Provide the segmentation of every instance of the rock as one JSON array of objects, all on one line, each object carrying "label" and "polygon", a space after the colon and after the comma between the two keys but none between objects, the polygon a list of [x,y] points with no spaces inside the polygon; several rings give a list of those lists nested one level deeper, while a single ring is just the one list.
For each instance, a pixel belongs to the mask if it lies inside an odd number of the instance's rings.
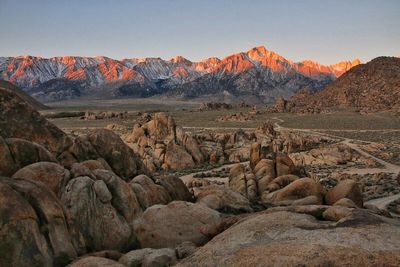
[{"label": "rock", "polygon": [[168,167],[169,168],[173,170],[179,170],[183,169],[192,168],[195,164],[191,155],[182,147],[178,145],[171,142],[172,143],[169,143],[166,149],[165,159],[165,163]]},{"label": "rock", "polygon": [[8,145],[4,139],[0,136],[0,176],[5,176],[9,177],[13,174],[14,174],[18,167],[14,160]]},{"label": "rock", "polygon": [[284,175],[293,174],[295,170],[295,166],[292,160],[286,155],[282,154],[278,154],[276,157],[276,173],[277,177]]},{"label": "rock", "polygon": [[91,171],[93,171],[99,169],[105,170],[112,171],[111,167],[108,164],[104,159],[100,158],[96,159],[98,160],[91,159],[93,160],[87,160],[80,163],[82,165],[87,168]]},{"label": "rock", "polygon": [[209,208],[201,204],[196,204],[180,201],[174,201],[166,205],[153,205],[144,212],[142,217],[135,222],[134,231],[141,247],[144,248],[148,247],[153,248],[163,248],[168,247],[173,248],[185,241],[190,241],[197,245],[202,245],[209,241],[213,236],[217,234],[218,227],[221,222],[220,214],[216,211]]},{"label": "rock", "polygon": [[352,180],[347,179],[347,180],[340,181],[336,186],[329,191],[328,192],[325,197],[325,200],[328,205],[332,205],[339,200],[343,198],[347,198],[353,201],[358,207],[362,208],[363,206],[363,200],[362,191],[358,183]]},{"label": "rock", "polygon": [[261,159],[260,156],[261,144],[259,143],[254,143],[251,145],[250,152],[250,165],[251,169],[255,169],[254,168]]},{"label": "rock", "polygon": [[126,254],[120,258],[119,262],[125,266],[132,267],[139,267],[141,266],[146,267],[171,266],[175,264],[177,260],[174,250],[169,248],[155,249],[147,248],[143,248],[145,249],[140,249],[131,251]]},{"label": "rock", "polygon": [[310,215],[314,217],[319,220],[323,220],[323,212],[332,206],[322,205],[292,205],[290,206],[280,206],[269,208],[262,212],[267,214],[284,211],[286,212],[290,212],[304,214]]},{"label": "rock", "polygon": [[57,162],[56,158],[50,153],[47,149],[40,145],[26,140],[15,138],[9,138],[5,140],[7,145],[12,155],[14,160],[14,164],[15,164],[13,169],[17,169],[17,170],[33,163],[44,161],[47,162]]},{"label": "rock", "polygon": [[[56,155],[67,149],[71,144],[70,138],[62,131],[43,117],[13,91],[0,88],[0,136],[6,139],[9,138],[16,138],[25,139],[41,145]],[[29,164],[26,164],[21,167]]]},{"label": "rock", "polygon": [[233,191],[225,186],[211,185],[199,188],[200,191],[197,195],[197,203],[201,203],[204,204],[210,208],[216,210],[220,212],[235,213],[252,212],[252,208],[250,207],[250,203],[248,199],[238,193]]},{"label": "rock", "polygon": [[80,236],[75,234],[67,223],[67,218],[64,212],[64,208],[52,191],[43,184],[32,180],[18,179],[0,178],[0,222],[1,226],[0,239],[0,266],[54,266],[63,266],[67,264],[79,254],[84,252],[83,245],[80,241]]},{"label": "rock", "polygon": [[262,196],[263,193],[267,188],[270,182],[276,177],[275,168],[275,162],[272,160],[267,159],[263,159],[258,162],[258,164],[254,167],[253,171],[255,175],[255,177],[257,181],[258,194]]},{"label": "rock", "polygon": [[247,196],[247,185],[245,173],[245,169],[243,164],[238,164],[231,167],[229,177],[229,187],[234,191],[244,196]]},{"label": "rock", "polygon": [[175,254],[176,254],[178,259],[182,259],[187,257],[193,254],[197,249],[196,245],[194,243],[187,241],[185,242],[183,242],[176,247],[175,250]]},{"label": "rock", "polygon": [[87,254],[86,255],[86,256],[90,256],[99,257],[110,259],[116,261],[118,261],[124,254],[118,251],[114,250],[103,250],[101,251],[94,252]]},{"label": "rock", "polygon": [[362,221],[356,221],[351,223],[338,225],[324,221],[319,221],[310,215],[279,211],[280,212],[254,214],[243,219],[211,240],[192,255],[178,263],[177,266],[257,266],[261,264],[268,266],[396,266],[400,261],[400,234],[398,222],[390,221],[381,221],[378,226],[376,221],[369,215]]},{"label": "rock", "polygon": [[300,199],[310,196],[315,196],[318,198],[319,204],[322,204],[324,194],[324,190],[320,184],[309,178],[303,178],[294,181],[285,187],[277,191],[267,194],[262,194],[262,201],[266,203],[281,204],[290,204],[294,201]]},{"label": "rock", "polygon": [[87,135],[83,137],[81,136],[77,137],[72,140],[72,145],[69,147],[68,152],[75,158],[77,162],[81,162],[92,159],[96,159],[100,157],[98,153],[94,147],[90,142]]},{"label": "rock", "polygon": [[175,176],[170,175],[168,176],[162,176],[164,177],[158,179],[156,182],[163,187],[167,192],[173,201],[174,200],[178,200],[185,201],[189,202],[193,200],[192,194],[191,194],[186,186],[183,182],[182,180]]},{"label": "rock", "polygon": [[61,199],[69,214],[71,219],[78,228],[84,239],[87,247],[91,250],[103,250],[107,249],[116,250],[122,250],[132,245],[133,236],[129,225],[125,218],[120,215],[110,202],[102,203],[105,199],[101,192],[98,196],[94,186],[95,181],[87,177],[79,177],[70,180],[63,193]]},{"label": "rock", "polygon": [[229,177],[229,186],[233,191],[237,192],[242,195],[251,200],[255,199],[257,196],[257,183],[253,174],[249,173],[245,173],[245,168],[243,164],[238,164],[233,166],[230,170]]},{"label": "rock", "polygon": [[266,189],[268,192],[272,192],[280,189],[283,188],[299,178],[298,176],[294,175],[283,175],[276,178],[269,183]]},{"label": "rock", "polygon": [[68,182],[70,178],[70,172],[59,165],[55,163],[51,162],[37,162],[39,163],[34,163],[23,168],[17,171],[12,177],[15,178],[21,178],[33,180],[41,182],[44,184],[58,196],[60,196],[63,190]]},{"label": "rock", "polygon": [[70,263],[69,267],[126,267],[125,265],[121,264],[116,261],[109,259],[101,257],[91,256],[86,256],[74,261],[71,265]]},{"label": "rock", "polygon": [[343,218],[348,217],[352,215],[352,212],[350,208],[337,205],[339,206],[333,206],[328,208],[323,214],[323,218],[326,220],[337,222]]},{"label": "rock", "polygon": [[75,163],[71,165],[70,174],[71,174],[71,178],[76,178],[82,176],[87,176],[95,180],[95,176],[92,171],[88,167],[81,163]]},{"label": "rock", "polygon": [[335,202],[333,206],[341,206],[349,208],[357,208],[357,205],[351,200],[347,198],[343,198],[339,199],[339,200]]},{"label": "rock", "polygon": [[296,200],[291,203],[291,205],[297,206],[310,205],[320,205],[321,203],[320,198],[314,195],[310,195],[312,196],[309,196]]},{"label": "rock", "polygon": [[276,113],[281,113],[288,112],[287,107],[287,102],[282,96],[278,96],[275,101],[275,104],[271,107],[269,108],[269,112]]},{"label": "rock", "polygon": [[186,134],[183,134],[182,138],[179,142],[184,146],[186,150],[193,158],[197,165],[203,162],[204,162],[204,157],[201,151],[200,150],[198,142],[191,136]]},{"label": "rock", "polygon": [[88,139],[93,146],[101,157],[104,158],[115,173],[122,178],[126,180],[133,177],[138,174],[138,160],[136,155],[133,150],[128,147],[117,134],[110,130],[105,129],[101,129],[95,131],[88,136]]},{"label": "rock", "polygon": [[145,210],[149,207],[158,204],[166,204],[172,201],[172,199],[165,188],[159,185],[155,184],[153,180],[145,175],[139,175],[132,179],[132,180],[129,184],[135,194],[142,209]]},{"label": "rock", "polygon": [[142,210],[139,201],[136,196],[130,185],[112,172],[110,171],[100,169],[93,171],[97,179],[103,181],[108,189],[112,196],[111,202],[114,208],[124,217],[127,222],[131,224],[134,220],[142,214]]},{"label": "rock", "polygon": [[112,198],[112,196],[105,183],[101,180],[98,180],[94,182],[93,187],[97,197],[99,198],[101,202],[106,203],[110,202]]}]

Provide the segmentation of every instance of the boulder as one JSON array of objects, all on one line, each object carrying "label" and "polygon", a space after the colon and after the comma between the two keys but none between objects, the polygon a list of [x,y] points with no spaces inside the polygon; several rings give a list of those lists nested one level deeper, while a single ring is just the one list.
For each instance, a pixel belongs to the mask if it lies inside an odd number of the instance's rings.
[{"label": "boulder", "polygon": [[168,248],[155,249],[149,248],[145,248],[131,251],[127,253],[119,259],[119,263],[123,264],[124,266],[133,267],[143,266],[144,267],[170,266],[174,265],[177,261],[174,249]]},{"label": "boulder", "polygon": [[314,196],[318,198],[319,204],[322,204],[323,201],[324,191],[323,187],[320,184],[309,178],[301,178],[303,179],[298,179],[294,181],[285,187],[281,189],[271,193],[263,194],[262,197],[262,201],[266,203],[281,204],[290,204],[294,201],[310,196]]},{"label": "boulder", "polygon": [[112,196],[105,183],[101,180],[96,180],[93,185],[94,193],[95,191],[96,195],[101,202],[104,203],[108,203],[111,201],[112,197]]},{"label": "boulder", "polygon": [[225,213],[235,213],[252,212],[249,200],[245,197],[238,193],[233,191],[226,186],[212,185],[201,187],[199,189],[200,191],[197,195],[197,203],[201,203],[207,206],[212,209]]},{"label": "boulder", "polygon": [[[180,140],[178,140],[179,144],[182,144],[185,148],[188,153],[192,156],[196,164],[200,164],[200,163],[204,162],[204,156],[200,150],[198,142],[191,136],[186,134],[182,134],[182,136]],[[177,128],[177,133],[178,131],[178,126]],[[180,127],[179,127],[180,129],[182,128]],[[184,131],[182,130],[181,130],[182,132]]]},{"label": "boulder", "polygon": [[0,266],[53,266],[53,261],[51,251],[44,236],[40,233],[39,219],[31,205],[19,194],[8,185],[0,181],[0,223],[2,228],[0,232]]},{"label": "boulder", "polygon": [[98,153],[94,147],[90,142],[87,136],[82,137],[80,136],[73,139],[72,144],[69,148],[68,151],[78,162],[81,162],[86,160],[95,159],[100,157]]},{"label": "boulder", "polygon": [[351,200],[347,198],[342,198],[340,199],[334,203],[334,206],[341,206],[349,208],[357,208],[357,205]]},{"label": "boulder", "polygon": [[277,177],[284,175],[293,174],[295,171],[295,166],[293,162],[287,155],[283,154],[278,154],[276,157],[276,173]]},{"label": "boulder", "polygon": [[80,163],[82,165],[92,171],[95,170],[100,169],[105,170],[112,171],[112,169],[104,159],[100,158],[96,159],[86,160]]},{"label": "boulder", "polygon": [[245,168],[243,164],[238,164],[231,167],[229,177],[229,186],[233,191],[237,192],[250,200],[254,200],[257,196],[257,181],[256,183],[255,176],[251,173],[245,173]]},{"label": "boulder", "polygon": [[60,196],[63,190],[68,182],[70,178],[70,172],[63,167],[55,163],[51,162],[39,162],[28,165],[21,169],[16,172],[12,177],[15,178],[21,178],[33,180],[41,182],[44,184],[58,196]]},{"label": "boulder", "polygon": [[136,196],[130,185],[112,172],[110,171],[98,169],[93,172],[98,180],[104,182],[107,188],[111,194],[112,198],[110,199],[113,206],[125,219],[128,223],[132,223],[135,218],[139,217],[142,213],[142,209],[140,205],[139,201]]},{"label": "boulder", "polygon": [[314,266],[396,266],[400,261],[400,236],[399,225],[394,221],[388,221],[369,215],[363,220],[339,224],[316,220],[312,215],[294,213],[285,211],[278,211],[271,213],[259,213],[246,217],[217,236],[190,256],[179,262],[176,266]]},{"label": "boulder", "polygon": [[263,193],[267,188],[269,184],[276,176],[275,167],[275,163],[273,160],[267,159],[261,159],[253,169],[253,172],[257,181],[258,194],[262,196]]},{"label": "boulder", "polygon": [[268,185],[266,189],[266,191],[271,192],[278,190],[288,185],[299,178],[298,176],[294,175],[282,175],[272,180]]},{"label": "boulder", "polygon": [[191,255],[197,250],[197,246],[193,243],[189,241],[185,241],[178,245],[175,249],[175,253],[178,259],[182,259],[187,257]]},{"label": "boulder", "polygon": [[153,180],[145,175],[139,175],[132,179],[129,184],[135,194],[142,209],[145,210],[149,207],[158,204],[166,204],[172,201],[172,199],[165,188],[160,185],[155,184]]},{"label": "boulder", "polygon": [[250,148],[250,165],[251,169],[255,169],[254,168],[261,159],[260,156],[261,144],[256,142],[257,143],[253,143]]},{"label": "boulder", "polygon": [[72,220],[79,230],[83,237],[87,247],[91,250],[102,250],[106,249],[117,250],[123,250],[131,246],[134,238],[129,225],[125,218],[119,214],[110,201],[105,201],[108,194],[103,182],[100,191],[95,189],[95,181],[88,177],[79,177],[70,180],[63,193],[61,199],[69,214]]},{"label": "boulder", "polygon": [[171,142],[167,145],[164,162],[168,167],[169,168],[173,170],[179,170],[183,169],[192,168],[195,164],[192,157],[183,147],[176,144],[172,142]]},{"label": "boulder", "polygon": [[126,180],[133,177],[138,174],[138,160],[136,155],[131,148],[128,147],[117,134],[110,130],[104,129],[99,129],[88,135],[88,139],[97,152],[102,158],[106,160],[109,165],[116,174],[122,178]]},{"label": "boulder", "polygon": [[351,200],[360,208],[364,207],[363,206],[363,198],[362,191],[358,183],[355,181],[349,179],[345,179],[347,180],[340,181],[335,187],[328,191],[328,192],[325,197],[325,200],[328,205],[333,205],[339,200],[343,198],[346,198]]},{"label": "boulder", "polygon": [[0,88],[0,136],[6,139],[9,138],[16,138],[25,139],[43,146],[56,155],[67,149],[71,144],[71,140],[64,132],[48,121],[36,111],[13,91]]},{"label": "boulder", "polygon": [[295,200],[291,203],[291,205],[296,206],[313,205],[320,205],[321,203],[320,197],[313,195],[299,199]]},{"label": "boulder", "polygon": [[16,169],[19,169],[30,164],[43,161],[48,162],[57,162],[56,158],[44,147],[40,145],[23,139],[13,138],[9,138],[5,140],[8,147],[14,160],[15,165]]},{"label": "boulder", "polygon": [[81,241],[81,237],[72,230],[73,226],[67,223],[68,219],[61,203],[50,189],[43,184],[32,180],[18,179],[0,178],[0,219],[2,227],[0,234],[0,245],[1,249],[0,266],[54,266],[63,266],[67,264],[76,257],[78,253],[84,253],[84,245]]},{"label": "boulder", "polygon": [[217,233],[221,220],[220,213],[203,205],[180,201],[174,201],[166,205],[153,205],[144,212],[142,217],[135,222],[134,231],[139,242],[141,248],[167,248],[165,247],[173,248],[185,241],[190,241],[197,245],[202,245],[209,241]]},{"label": "boulder", "polygon": [[10,177],[18,168],[18,167],[14,160],[8,145],[4,139],[0,136],[0,176],[5,176]]},{"label": "boulder", "polygon": [[327,220],[336,222],[344,218],[348,217],[352,215],[352,211],[350,208],[342,206],[333,206],[324,211],[323,216],[324,219]]},{"label": "boulder", "polygon": [[186,186],[181,179],[177,177],[172,175],[167,175],[169,176],[164,176],[156,180],[156,183],[162,186],[167,192],[173,201],[174,200],[178,200],[185,201],[189,202],[193,200],[193,197]]},{"label": "boulder", "polygon": [[91,253],[85,254],[85,256],[89,256],[100,257],[110,259],[116,261],[118,261],[124,254],[118,251],[114,250],[102,250],[100,251],[93,252]]},{"label": "boulder", "polygon": [[88,167],[81,163],[73,163],[71,166],[70,170],[71,178],[76,178],[82,176],[87,176],[93,179],[94,180],[96,179],[95,176],[92,171]]},{"label": "boulder", "polygon": [[93,256],[85,256],[75,261],[68,266],[71,267],[126,267],[126,266],[113,260],[101,257]]}]

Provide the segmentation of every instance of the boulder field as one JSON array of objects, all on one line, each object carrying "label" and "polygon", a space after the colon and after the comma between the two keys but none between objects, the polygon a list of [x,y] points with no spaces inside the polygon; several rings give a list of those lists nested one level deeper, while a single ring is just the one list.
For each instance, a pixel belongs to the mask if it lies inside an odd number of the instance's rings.
[{"label": "boulder field", "polygon": [[[362,187],[354,180],[343,180],[331,188],[326,188],[316,180],[306,176],[299,166],[287,153],[299,151],[321,140],[310,141],[294,136],[285,136],[277,132],[267,123],[251,133],[240,131],[229,134],[189,134],[176,125],[172,117],[162,112],[144,118],[134,126],[133,131],[122,138],[112,130],[98,129],[85,136],[68,135],[49,122],[16,94],[0,88],[0,266],[91,266],[248,266],[398,266],[400,259],[400,222],[387,211],[364,205]],[[218,163],[238,163],[230,167],[228,184],[203,181],[192,191],[172,172],[204,164]],[[159,170],[168,170],[169,174],[157,175]],[[241,162],[249,160],[248,166]]]}]

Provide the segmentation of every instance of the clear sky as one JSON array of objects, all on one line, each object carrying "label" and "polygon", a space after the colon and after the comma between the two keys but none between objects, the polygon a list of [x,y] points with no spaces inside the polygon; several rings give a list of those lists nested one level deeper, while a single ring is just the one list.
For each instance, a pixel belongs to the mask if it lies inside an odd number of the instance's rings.
[{"label": "clear sky", "polygon": [[69,55],[92,56],[102,55],[118,59],[137,57],[161,57],[167,59],[179,54],[191,60],[198,60],[212,56],[223,57],[232,53],[247,50],[255,46],[263,45],[289,59],[296,60],[313,59],[325,64],[356,58],[366,61],[381,55],[400,56],[400,0],[278,0],[274,1],[260,0],[200,0],[144,0],[140,1],[114,0],[0,0],[0,56],[32,55],[45,57]]}]

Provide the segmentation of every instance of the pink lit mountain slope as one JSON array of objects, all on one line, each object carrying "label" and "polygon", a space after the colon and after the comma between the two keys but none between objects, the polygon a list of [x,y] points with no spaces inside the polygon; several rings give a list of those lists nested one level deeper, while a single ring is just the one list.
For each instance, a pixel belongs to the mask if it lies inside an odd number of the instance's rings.
[{"label": "pink lit mountain slope", "polygon": [[253,48],[248,51],[230,55],[222,59],[213,57],[197,62],[190,61],[179,55],[167,61],[160,58],[128,59],[117,60],[105,57],[76,57],[72,56],[45,58],[31,56],[9,57],[0,57],[0,78],[11,82],[22,88],[35,97],[43,101],[55,101],[80,97],[84,95],[100,97],[144,97],[159,94],[167,94],[172,96],[193,97],[225,93],[237,96],[250,94],[260,98],[262,102],[269,101],[279,94],[289,96],[299,89],[305,87],[314,90],[318,90],[335,79],[354,66],[360,64],[359,60],[342,62],[327,66],[311,61],[306,61],[295,63],[261,46]]}]

